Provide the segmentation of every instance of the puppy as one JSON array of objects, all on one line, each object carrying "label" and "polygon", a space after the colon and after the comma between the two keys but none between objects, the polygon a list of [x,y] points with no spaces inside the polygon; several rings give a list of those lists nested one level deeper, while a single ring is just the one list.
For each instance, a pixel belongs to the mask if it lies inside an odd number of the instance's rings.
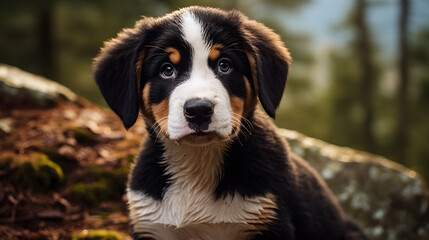
[{"label": "puppy", "polygon": [[282,96],[291,62],[291,57],[278,35],[260,23],[248,19],[237,11],[226,12],[216,9],[190,6],[160,18],[144,18],[136,23],[134,28],[124,30],[107,43],[95,60],[94,77],[108,104],[121,119],[126,129],[134,125],[140,111],[146,123],[149,135],[130,175],[127,191],[131,227],[134,239],[248,239],[326,240],[367,239],[357,226],[346,217],[326,185],[308,164],[290,152],[288,146],[283,137],[279,136],[269,117],[256,108],[258,100],[267,114],[273,118]]}]

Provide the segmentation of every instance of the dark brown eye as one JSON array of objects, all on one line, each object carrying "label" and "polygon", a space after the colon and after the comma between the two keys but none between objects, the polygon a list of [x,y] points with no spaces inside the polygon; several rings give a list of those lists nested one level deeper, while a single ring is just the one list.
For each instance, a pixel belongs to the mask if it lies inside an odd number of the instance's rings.
[{"label": "dark brown eye", "polygon": [[166,79],[174,78],[176,74],[176,72],[174,66],[170,63],[164,63],[161,67],[160,73],[161,77],[162,77]]},{"label": "dark brown eye", "polygon": [[228,74],[232,69],[232,65],[230,60],[226,58],[223,58],[219,60],[218,65],[218,71],[219,73]]}]

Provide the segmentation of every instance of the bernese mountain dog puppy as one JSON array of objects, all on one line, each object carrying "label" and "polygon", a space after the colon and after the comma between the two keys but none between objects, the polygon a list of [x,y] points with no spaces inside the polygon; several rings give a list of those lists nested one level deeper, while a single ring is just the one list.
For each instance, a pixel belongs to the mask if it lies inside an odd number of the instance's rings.
[{"label": "bernese mountain dog puppy", "polygon": [[188,7],[159,18],[144,18],[136,23],[135,28],[123,30],[116,38],[106,42],[94,64],[94,77],[107,103],[120,118],[127,129],[133,125],[141,111],[149,134],[131,172],[127,190],[128,203],[133,239],[235,239],[338,240],[367,239],[359,227],[344,214],[331,192],[315,171],[307,163],[290,152],[287,144],[267,115],[257,108],[258,100],[266,113],[273,118],[282,96],[291,62],[290,55],[277,34],[262,24],[248,19],[238,11],[229,11],[200,7]]}]

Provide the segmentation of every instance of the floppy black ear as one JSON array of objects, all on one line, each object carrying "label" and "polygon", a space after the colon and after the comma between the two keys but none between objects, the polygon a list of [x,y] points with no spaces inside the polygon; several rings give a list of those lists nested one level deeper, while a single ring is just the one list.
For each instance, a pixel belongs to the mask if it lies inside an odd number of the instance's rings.
[{"label": "floppy black ear", "polygon": [[121,119],[126,129],[130,128],[136,121],[139,111],[139,101],[136,69],[136,65],[138,54],[143,42],[145,29],[142,20],[132,29],[126,29],[119,33],[117,37],[105,43],[98,56],[95,58],[93,68],[95,81],[100,89],[103,96],[110,107]]},{"label": "floppy black ear", "polygon": [[278,107],[281,100],[286,83],[291,59],[289,52],[285,47],[279,36],[270,29],[258,22],[245,19],[243,22],[244,35],[247,40],[250,47],[251,53],[248,57],[254,59],[249,59],[253,73],[253,77],[257,88],[260,101],[264,109],[270,117],[274,118],[276,110]]}]

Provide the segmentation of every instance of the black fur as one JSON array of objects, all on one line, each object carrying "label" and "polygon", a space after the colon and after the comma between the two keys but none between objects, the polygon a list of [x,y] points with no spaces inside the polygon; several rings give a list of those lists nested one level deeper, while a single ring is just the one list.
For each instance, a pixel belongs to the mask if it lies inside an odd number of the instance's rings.
[{"label": "black fur", "polygon": [[162,199],[164,192],[168,187],[170,185],[168,181],[170,177],[166,172],[166,166],[162,162],[163,158],[162,156],[163,152],[162,145],[155,139],[156,134],[152,134],[147,140],[144,147],[144,150],[140,152],[139,156],[137,157],[136,164],[132,171],[130,180],[128,184],[131,190],[139,191],[149,195],[155,199],[160,200]]},{"label": "black fur", "polygon": [[139,101],[136,77],[136,61],[139,50],[144,39],[145,25],[139,22],[133,30],[128,29],[119,34],[117,39],[111,42],[103,48],[100,54],[95,60],[94,73],[94,77],[106,101],[111,108],[121,119],[124,125],[127,129],[133,125],[137,118],[139,110]]},{"label": "black fur", "polygon": [[[303,160],[291,153],[288,146],[268,117],[252,108],[245,117],[249,120],[242,122],[242,131],[231,143],[224,154],[224,165],[213,195],[215,199],[237,194],[247,198],[269,195],[274,195],[277,208],[274,220],[268,223],[255,239],[320,240],[366,240],[367,238],[353,221],[345,215],[327,186],[314,170]],[[192,64],[192,50],[178,33],[179,21],[178,16],[173,14],[161,19],[145,19],[137,23],[133,30],[127,30],[116,39],[108,43],[96,60],[94,76],[108,104],[121,118],[126,129],[133,125],[137,117],[141,92],[145,84],[150,84],[149,104],[158,104],[167,99],[175,87],[187,77]],[[243,100],[247,99],[243,76],[250,80],[252,91],[257,91],[260,102],[268,115],[274,118],[284,90],[291,60],[289,54],[277,35],[261,24],[247,19],[237,11],[227,12],[205,8],[191,8],[206,30],[204,38],[213,44],[221,43],[226,49],[216,61],[208,60],[208,64],[231,95]],[[165,150],[160,140],[156,138],[157,132],[148,127],[150,135],[146,140],[143,150],[138,157],[129,182],[129,188],[150,196],[154,199],[162,201],[165,193],[174,180],[166,172]],[[165,47],[173,47],[181,53],[181,61],[174,67],[178,74],[173,79],[161,79],[159,66],[170,61],[168,54],[164,51]],[[226,76],[217,71],[218,60],[224,57],[231,59],[233,71]],[[138,56],[143,50],[145,55],[141,68],[141,75],[136,77]],[[133,239],[138,239],[137,234],[133,234]],[[252,134],[247,133],[248,129],[252,129]]]},{"label": "black fur", "polygon": [[[168,21],[146,33],[146,40],[144,45],[146,50],[145,62],[142,66],[141,80],[142,79],[141,87],[146,83],[151,83],[151,91],[149,94],[149,104],[157,104],[168,98],[171,92],[174,88],[188,77],[186,74],[191,68],[191,62],[192,50],[184,40],[177,33],[177,22],[172,20]],[[174,65],[177,75],[174,79],[162,79],[159,75],[160,69],[159,67],[164,63],[169,62],[168,54],[163,49],[168,47],[172,47],[178,50],[181,54],[181,60],[178,65]]]},{"label": "black fur", "polygon": [[[216,190],[216,196],[221,197],[237,192],[246,197],[262,196],[270,192],[279,198],[277,203],[279,207],[277,218],[271,225],[269,229],[256,239],[270,239],[331,240],[337,239],[362,240],[366,239],[355,223],[343,214],[334,197],[324,182],[319,178],[317,173],[304,161],[290,152],[284,139],[277,134],[276,129],[268,118],[256,110],[249,119],[254,128],[252,135],[242,136],[234,142],[225,157],[224,173]],[[354,232],[354,237],[349,233]]]},{"label": "black fur", "polygon": [[290,58],[286,48],[284,48],[283,44],[280,40],[278,35],[273,33],[272,31],[261,24],[254,21],[245,20],[243,26],[243,34],[246,34],[254,57],[256,58],[257,83],[259,99],[265,111],[270,117],[275,118],[275,112],[280,103],[286,83],[289,69]]}]

